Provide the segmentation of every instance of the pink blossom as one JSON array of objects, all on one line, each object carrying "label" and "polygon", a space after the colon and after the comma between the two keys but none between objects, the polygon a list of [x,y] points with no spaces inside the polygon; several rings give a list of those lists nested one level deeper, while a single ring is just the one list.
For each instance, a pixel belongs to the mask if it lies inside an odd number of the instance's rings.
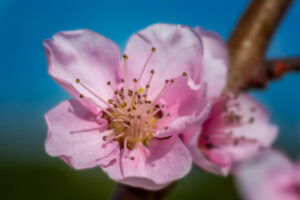
[{"label": "pink blossom", "polygon": [[260,155],[244,163],[238,167],[236,179],[238,188],[245,200],[300,200],[300,161],[298,164],[294,164],[286,157],[282,154],[278,152],[273,151],[266,151]]},{"label": "pink blossom", "polygon": [[263,148],[269,147],[274,140],[277,134],[277,128],[269,124],[269,118],[265,109],[252,98],[246,94],[236,95],[229,94],[227,95],[220,95],[224,88],[228,66],[228,58],[225,45],[215,34],[205,32],[199,28],[195,29],[201,38],[202,37],[204,49],[207,53],[203,57],[204,66],[203,76],[208,86],[208,97],[212,104],[212,110],[203,124],[199,127],[192,128],[187,132],[183,136],[184,141],[191,153],[195,164],[205,170],[216,174],[227,175],[233,167],[235,163],[242,161],[253,155]]},{"label": "pink blossom", "polygon": [[203,64],[202,59],[203,51],[201,38],[189,27],[177,25],[157,24],[136,33],[130,38],[125,50],[123,61],[120,61],[120,53],[118,47],[108,39],[90,30],[82,30],[62,32],[55,34],[52,40],[45,40],[43,44],[47,56],[49,73],[55,81],[77,99],[64,101],[44,115],[48,126],[48,133],[45,146],[48,154],[59,157],[76,170],[98,166],[114,180],[123,183],[152,190],[159,189],[184,176],[190,171],[192,159],[188,150],[177,135],[186,132],[189,128],[202,123],[210,111],[210,105],[205,98],[206,86],[201,82],[206,78],[202,76]]}]

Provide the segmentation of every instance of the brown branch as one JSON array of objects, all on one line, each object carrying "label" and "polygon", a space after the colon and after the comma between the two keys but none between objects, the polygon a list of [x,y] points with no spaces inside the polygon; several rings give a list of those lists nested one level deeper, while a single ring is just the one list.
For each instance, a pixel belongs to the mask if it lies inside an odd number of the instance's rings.
[{"label": "brown branch", "polygon": [[300,57],[295,57],[291,58],[287,58],[273,59],[266,60],[261,64],[260,68],[262,69],[261,71],[261,75],[258,77],[253,77],[249,83],[248,84],[248,88],[261,88],[265,87],[266,83],[271,80],[278,79],[288,72],[300,71]]},{"label": "brown branch", "polygon": [[173,189],[177,182],[174,182],[174,183],[167,187],[161,190],[157,191],[148,191],[143,189],[131,187],[126,185],[121,184],[117,184],[115,191],[111,199],[114,200],[160,200],[164,199],[169,192]]},{"label": "brown branch", "polygon": [[239,90],[247,88],[254,76],[256,80],[264,80],[264,77],[260,77],[263,73],[261,68],[264,55],[267,47],[273,34],[283,15],[287,10],[288,6],[291,4],[292,0],[253,0],[249,5],[233,32],[228,42],[228,46],[230,57],[230,68],[227,81],[227,89],[234,90]]},{"label": "brown branch", "polygon": [[274,59],[266,60],[263,64],[263,68],[265,71],[265,75],[269,80],[274,79],[276,79],[288,72],[295,71],[300,71],[300,57],[295,57],[293,58],[288,58]]}]

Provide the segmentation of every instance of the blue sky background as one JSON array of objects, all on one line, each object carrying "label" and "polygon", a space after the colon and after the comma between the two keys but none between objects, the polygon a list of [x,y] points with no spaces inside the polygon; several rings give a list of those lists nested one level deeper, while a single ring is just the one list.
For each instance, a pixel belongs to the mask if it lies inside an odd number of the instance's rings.
[{"label": "blue sky background", "polygon": [[[247,4],[248,0],[212,0],[208,1],[192,0],[177,1],[173,0],[155,0],[147,1],[143,0],[119,1],[113,0],[109,1],[93,0],[54,0],[50,1],[36,0],[0,0],[0,7],[0,126],[1,130],[0,141],[0,156],[4,157],[0,160],[0,165],[6,163],[20,163],[37,162],[50,159],[45,155],[43,147],[46,131],[43,115],[62,100],[69,98],[69,95],[48,76],[45,57],[42,47],[42,41],[59,31],[85,28],[89,28],[110,38],[123,50],[129,36],[135,32],[151,24],[160,22],[189,25],[193,27],[199,25],[205,29],[216,31],[225,41],[229,36],[231,31]],[[300,151],[299,143],[300,99],[300,74],[295,73],[286,75],[281,79],[270,83],[267,89],[263,91],[256,91],[250,92],[269,109],[272,116],[272,121],[280,126],[281,131],[276,146],[281,148],[293,155]],[[293,4],[276,33],[267,53],[267,57],[300,56],[300,0],[295,0]],[[59,160],[55,160],[56,165]]]}]

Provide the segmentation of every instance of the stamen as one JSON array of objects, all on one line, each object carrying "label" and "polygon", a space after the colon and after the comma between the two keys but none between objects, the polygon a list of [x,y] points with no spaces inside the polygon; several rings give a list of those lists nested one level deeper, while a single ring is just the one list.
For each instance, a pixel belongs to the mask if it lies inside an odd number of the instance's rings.
[{"label": "stamen", "polygon": [[139,84],[142,77],[142,75],[143,75],[147,65],[149,62],[153,54],[156,50],[153,46],[152,51],[148,57],[144,65],[143,66],[143,67],[138,78],[138,81],[137,86]]},{"label": "stamen", "polygon": [[78,77],[76,80],[76,84],[77,83],[83,87],[85,89],[99,100],[105,104],[110,107],[110,105],[102,98],[98,95],[92,90],[88,88],[85,84],[81,83],[80,79]]},{"label": "stamen", "polygon": [[146,89],[145,94],[147,96],[149,88],[150,88],[150,84],[153,78],[155,71],[152,69],[150,72],[151,74],[146,85]]},{"label": "stamen", "polygon": [[156,104],[160,99],[166,92],[170,87],[172,85],[167,83],[169,83],[169,80],[165,80],[165,84],[163,88],[161,90],[157,96],[153,101],[150,106],[152,106],[156,105]]},{"label": "stamen", "polygon": [[128,57],[125,53],[123,56],[124,61],[123,66],[123,73],[124,83],[122,80],[123,84],[124,92],[125,101],[128,102],[127,91],[128,93],[128,74],[127,63]]},{"label": "stamen", "polygon": [[104,108],[97,104],[93,101],[91,99],[83,97],[85,96],[81,94],[80,93],[80,98],[85,98],[85,100],[89,103],[98,108],[103,112],[104,112],[112,118],[115,118],[113,115]]}]

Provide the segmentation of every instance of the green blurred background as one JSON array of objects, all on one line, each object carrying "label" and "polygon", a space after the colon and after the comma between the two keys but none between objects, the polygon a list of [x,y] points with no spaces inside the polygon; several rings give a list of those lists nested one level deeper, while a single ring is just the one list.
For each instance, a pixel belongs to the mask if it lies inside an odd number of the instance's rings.
[{"label": "green blurred background", "polygon": [[[0,126],[1,130],[0,147],[0,199],[106,199],[110,197],[115,185],[99,168],[79,171],[73,170],[57,158],[52,158],[45,154],[44,141],[47,132],[43,117],[46,112],[64,99],[71,97],[55,83],[47,74],[45,58],[41,44],[43,39],[50,38],[56,31],[89,28],[110,38],[114,41],[123,49],[129,36],[133,33],[151,24],[160,22],[191,25],[192,27],[199,25],[206,29],[216,31],[226,40],[240,15],[247,5],[248,0],[215,0],[207,1],[187,0],[183,1],[161,0],[144,1],[140,0],[125,1],[77,0],[54,0],[50,1],[36,0],[0,0],[0,7],[0,102]],[[254,91],[250,93],[268,108],[272,116],[272,121],[280,126],[280,135],[275,145],[295,158],[299,151],[299,139],[298,135],[300,108],[299,102],[300,96],[299,90],[300,80],[299,74],[289,74],[282,79],[271,83],[265,91]],[[239,199],[231,177],[224,178],[204,173],[195,168],[182,180],[170,194],[169,199],[185,199],[230,200]],[[300,29],[300,1],[296,0],[277,32],[267,54],[268,57],[300,55],[300,41],[299,37]]]}]

